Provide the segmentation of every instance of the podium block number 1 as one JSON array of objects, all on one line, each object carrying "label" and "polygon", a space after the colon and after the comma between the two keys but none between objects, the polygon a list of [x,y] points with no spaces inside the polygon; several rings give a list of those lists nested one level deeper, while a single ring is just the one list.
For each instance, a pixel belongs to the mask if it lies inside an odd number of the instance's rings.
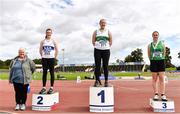
[{"label": "podium block number 1", "polygon": [[105,103],[105,91],[103,90],[101,91],[96,95],[99,96],[101,97],[101,103]]},{"label": "podium block number 1", "polygon": [[38,96],[37,99],[39,99],[37,103],[39,105],[43,105],[43,101],[42,103],[43,99],[43,97],[42,96]]},{"label": "podium block number 1", "polygon": [[163,105],[162,108],[165,109],[167,108],[167,104],[164,102],[161,104]]}]

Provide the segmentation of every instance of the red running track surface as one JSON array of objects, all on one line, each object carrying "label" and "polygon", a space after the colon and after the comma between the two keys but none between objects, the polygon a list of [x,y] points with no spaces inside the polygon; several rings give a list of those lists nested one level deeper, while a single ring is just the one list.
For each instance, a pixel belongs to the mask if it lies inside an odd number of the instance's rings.
[{"label": "red running track surface", "polygon": [[[33,81],[31,84],[31,92],[28,96],[26,104],[27,106],[27,110],[25,111],[14,111],[15,103],[13,85],[9,84],[8,81],[4,80],[0,80],[0,112],[9,112],[17,114],[22,113],[32,114],[39,113],[44,113],[42,114],[51,113],[69,113],[79,114],[77,113],[84,114],[93,114],[89,112],[89,87],[93,85],[94,81],[83,80],[81,83],[76,83],[76,81],[55,81],[55,84],[54,89],[60,93],[60,102],[58,108],[55,110],[47,112],[36,111],[32,111],[31,109],[32,97],[32,93],[38,93],[40,90],[42,86],[42,81]],[[151,85],[151,80],[142,81],[140,80],[117,80],[115,81],[110,81],[110,83],[114,86],[115,96],[115,110],[114,114],[118,113],[118,114],[122,113],[126,114],[130,113],[143,114],[153,114],[153,113],[149,105],[149,100],[153,95],[153,93]],[[166,89],[167,97],[173,99],[175,102],[175,113],[180,114],[180,80],[170,80],[168,84]],[[49,87],[49,80],[47,84],[47,90]]]}]

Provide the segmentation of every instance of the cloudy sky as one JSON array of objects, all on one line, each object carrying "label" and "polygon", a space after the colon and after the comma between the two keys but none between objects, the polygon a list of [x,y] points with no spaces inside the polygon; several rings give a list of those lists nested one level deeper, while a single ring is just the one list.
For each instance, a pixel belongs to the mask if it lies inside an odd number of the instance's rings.
[{"label": "cloudy sky", "polygon": [[137,48],[141,48],[143,51],[143,55],[145,62],[149,64],[147,56],[147,46],[152,40],[151,34],[155,30],[159,31],[161,40],[164,40],[166,45],[171,48],[172,63],[176,65],[180,65],[180,60],[177,58],[180,51],[180,0],[107,0],[0,0],[0,59],[4,60],[14,58],[17,54],[18,48],[23,47],[27,48],[28,56],[33,59],[40,58],[38,51],[40,41],[44,39],[45,33],[45,29],[49,27],[53,29],[53,38],[59,43],[59,59],[62,64],[62,49],[65,49],[65,63],[69,64],[72,63],[93,63],[93,47],[91,43],[92,32],[99,27],[98,23],[101,18],[105,18],[108,24],[107,27],[112,33],[113,37],[113,44],[111,48],[111,54],[110,63],[115,62],[116,59],[124,60],[125,57]]}]

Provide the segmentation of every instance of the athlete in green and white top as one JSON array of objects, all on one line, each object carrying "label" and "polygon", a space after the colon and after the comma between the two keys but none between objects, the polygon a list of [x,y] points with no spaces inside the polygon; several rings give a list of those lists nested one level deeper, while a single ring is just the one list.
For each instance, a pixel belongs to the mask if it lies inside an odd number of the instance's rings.
[{"label": "athlete in green and white top", "polygon": [[[150,62],[150,68],[152,75],[152,84],[154,92],[154,95],[153,99],[156,100],[160,100],[160,99],[164,101],[167,101],[167,99],[165,95],[165,80],[164,82],[165,78],[165,56],[166,50],[165,46],[163,42],[158,40],[159,38],[159,33],[158,31],[154,31],[152,34],[153,40],[153,42],[148,45],[148,55]],[[161,94],[161,96],[158,95]]]},{"label": "athlete in green and white top", "polygon": [[96,29],[96,34],[95,43],[94,47],[97,49],[101,50],[105,50],[110,49],[109,38],[110,40],[109,35],[109,30],[106,29],[102,31],[103,30],[98,29],[97,31]]},{"label": "athlete in green and white top", "polygon": [[96,79],[94,85],[96,87],[97,87],[101,85],[101,82],[99,77],[101,76],[101,60],[103,63],[103,68],[105,80],[104,86],[107,87],[108,87],[109,83],[108,85],[108,76],[109,74],[108,67],[110,55],[110,48],[112,44],[112,35],[109,30],[105,28],[106,26],[106,21],[105,19],[101,19],[99,23],[100,27],[100,28],[94,31],[92,38],[92,43],[94,47],[94,52],[95,68],[95,72],[94,70],[95,78]]},{"label": "athlete in green and white top", "polygon": [[164,60],[165,59],[164,48],[164,43],[162,41],[158,41],[156,42],[152,42],[150,45],[150,60]]}]

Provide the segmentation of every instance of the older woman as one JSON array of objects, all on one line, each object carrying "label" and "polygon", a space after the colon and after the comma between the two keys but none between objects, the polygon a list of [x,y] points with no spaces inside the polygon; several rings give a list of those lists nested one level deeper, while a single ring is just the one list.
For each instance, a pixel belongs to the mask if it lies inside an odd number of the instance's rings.
[{"label": "older woman", "polygon": [[10,69],[9,82],[13,84],[14,85],[15,95],[16,105],[15,110],[25,110],[26,108],[26,103],[27,95],[27,91],[29,84],[30,83],[32,78],[32,74],[35,70],[35,63],[26,56],[25,50],[24,48],[20,48],[18,54],[18,56],[13,59],[10,64]]}]

